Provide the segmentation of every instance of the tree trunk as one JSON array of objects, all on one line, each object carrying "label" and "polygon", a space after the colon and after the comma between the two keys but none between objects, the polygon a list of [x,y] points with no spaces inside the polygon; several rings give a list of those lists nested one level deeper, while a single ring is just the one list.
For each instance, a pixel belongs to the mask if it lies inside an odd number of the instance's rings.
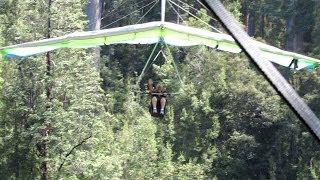
[{"label": "tree trunk", "polygon": [[[102,9],[104,2],[104,0],[88,0],[87,12],[87,16],[89,21],[88,28],[89,31],[99,30],[101,26],[101,18],[103,9]],[[101,51],[100,47],[96,47],[98,48],[93,48],[94,61],[94,65],[97,70],[99,71],[100,67],[100,51]]]},{"label": "tree trunk", "polygon": [[243,8],[244,14],[245,20],[244,18],[245,25],[245,29],[247,32],[249,36],[254,36],[255,28],[255,20],[254,13],[250,8],[248,4],[248,2],[244,1]]},{"label": "tree trunk", "polygon": [[101,25],[101,18],[103,9],[102,9],[104,2],[104,0],[89,0],[87,8],[87,14],[89,22],[88,26],[88,30],[90,31],[95,30],[99,30]]},{"label": "tree trunk", "polygon": [[[106,58],[105,64],[103,64],[107,67],[111,68],[111,65],[112,57],[114,54],[114,48],[112,46],[108,46],[103,50],[105,50]],[[112,0],[104,0],[104,4],[103,9],[105,9],[105,11],[103,11],[107,14],[111,12],[112,10],[113,5],[114,7],[114,1]],[[109,18],[110,16],[108,18],[104,18],[101,23],[102,25],[103,26],[108,24],[111,23],[112,20],[111,19],[113,18]],[[105,86],[104,84],[104,88],[107,88],[106,84]]]},{"label": "tree trunk", "polygon": [[103,18],[101,24],[103,26],[108,24],[112,22],[112,20],[111,20],[113,15],[112,11],[113,12],[112,8],[114,7],[114,3],[113,1],[115,0],[102,0],[104,1],[103,12],[102,14],[104,14],[102,15],[107,17],[105,18]]},{"label": "tree trunk", "polygon": [[254,36],[255,32],[255,13],[249,10],[249,12],[247,14],[247,32],[249,36]]},{"label": "tree trunk", "polygon": [[260,19],[260,37],[262,37],[262,39],[265,35],[265,29],[266,15],[265,14],[261,14]]},{"label": "tree trunk", "polygon": [[[289,51],[301,52],[303,48],[303,32],[299,31],[296,26],[296,13],[292,12],[290,16],[287,19],[286,25],[287,27],[287,31],[286,32],[287,36],[285,45],[285,49]],[[288,0],[288,8],[292,9],[292,11],[295,11],[294,7],[295,5],[295,0]]]},{"label": "tree trunk", "polygon": [[[38,150],[41,158],[46,159],[48,155],[48,144],[47,140],[49,135],[49,123],[47,119],[45,119],[44,122],[44,127],[41,131],[42,138],[45,139],[38,143]],[[51,104],[52,96],[52,88],[51,79],[52,73],[51,75],[52,68],[52,64],[50,52],[47,52],[46,57],[46,61],[47,73],[46,71],[47,79],[47,87],[46,91],[47,99],[48,104]],[[49,179],[49,173],[48,162],[45,160],[43,160],[40,165],[41,177],[41,179],[45,180]],[[48,14],[47,27],[47,31],[46,38],[51,38],[51,10],[52,0],[48,0]],[[46,107],[48,111],[49,110],[51,105],[49,105]]]},{"label": "tree trunk", "polygon": [[294,45],[295,34],[294,30],[295,22],[294,24],[295,19],[294,16],[290,16],[287,20],[286,24],[287,28],[287,32],[286,33],[287,35],[285,47],[286,50],[293,51],[295,50]]}]

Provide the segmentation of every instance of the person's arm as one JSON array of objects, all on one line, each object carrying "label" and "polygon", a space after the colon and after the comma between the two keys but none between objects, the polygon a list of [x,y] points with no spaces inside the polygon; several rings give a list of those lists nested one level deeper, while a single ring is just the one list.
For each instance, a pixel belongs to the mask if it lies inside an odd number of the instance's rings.
[{"label": "person's arm", "polygon": [[148,89],[151,94],[153,91],[153,83],[152,79],[149,79],[148,82]]},{"label": "person's arm", "polygon": [[166,87],[163,87],[162,90],[162,94],[166,97],[168,95]]}]

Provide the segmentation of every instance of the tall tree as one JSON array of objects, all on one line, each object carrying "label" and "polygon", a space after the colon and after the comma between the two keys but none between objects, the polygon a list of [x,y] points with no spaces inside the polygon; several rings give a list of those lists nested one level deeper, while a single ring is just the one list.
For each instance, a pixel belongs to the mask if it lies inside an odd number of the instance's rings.
[{"label": "tall tree", "polygon": [[[90,31],[99,30],[101,26],[101,20],[103,12],[103,10],[104,0],[88,0],[87,7],[88,26],[87,30],[88,29]],[[100,67],[100,51],[101,51],[99,47],[93,49],[94,56],[95,62],[95,66],[98,71]]]},{"label": "tall tree", "polygon": [[[3,179],[38,179],[42,178],[63,179],[197,179],[319,179],[320,153],[317,142],[302,123],[298,120],[254,67],[243,55],[225,54],[206,47],[171,48],[172,55],[166,51],[167,60],[159,57],[149,69],[144,80],[149,77],[162,79],[170,89],[180,93],[168,98],[167,113],[163,119],[152,118],[149,113],[150,97],[132,91],[132,85],[144,66],[152,46],[142,45],[114,45],[109,49],[102,47],[100,72],[97,71],[93,53],[89,51],[65,49],[50,52],[49,58],[45,55],[1,62],[2,70],[0,84],[0,173]],[[46,38],[59,36],[73,32],[87,30],[89,14],[88,8],[99,14],[100,10],[93,8],[99,1],[77,0],[51,0],[51,13],[48,12],[48,1],[20,0],[16,1],[5,0],[0,2],[0,44],[7,45]],[[255,37],[264,37],[264,41],[279,47],[286,46],[287,20],[293,17],[292,33],[302,33],[302,51],[309,52],[308,47],[312,47],[313,53],[317,55],[319,48],[317,37],[311,41],[311,28],[315,36],[319,31],[318,2],[294,1],[294,6],[289,6],[286,0],[269,0],[253,1],[245,8],[246,1],[223,0],[223,2],[234,15],[245,24],[247,10],[254,14],[251,29]],[[105,0],[101,27],[107,28],[150,21],[159,19],[159,3],[146,15],[151,5],[139,9],[152,1],[122,0]],[[294,74],[295,88],[319,115],[319,74],[302,71]],[[179,2],[181,6],[191,11],[204,21],[216,25],[206,14],[205,10],[197,11],[192,7],[202,7],[189,0],[186,4]],[[187,25],[211,30],[187,13],[183,13]],[[172,62],[174,58],[184,83],[179,83]],[[177,15],[168,11],[167,19],[176,21]],[[97,25],[101,17],[93,21]],[[40,146],[44,141],[47,148]],[[45,148],[47,153],[41,154]]]}]

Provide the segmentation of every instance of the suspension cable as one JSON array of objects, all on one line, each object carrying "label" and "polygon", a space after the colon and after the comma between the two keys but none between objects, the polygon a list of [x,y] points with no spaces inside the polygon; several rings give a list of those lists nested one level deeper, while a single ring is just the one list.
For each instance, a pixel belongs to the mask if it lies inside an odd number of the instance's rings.
[{"label": "suspension cable", "polygon": [[168,1],[170,2],[176,6],[190,15],[198,20],[204,24],[205,24],[210,27],[217,32],[222,33],[221,31],[211,25],[204,21],[200,18],[190,12],[182,7],[171,0]]},{"label": "suspension cable", "polygon": [[[120,2],[122,3],[109,12],[107,12],[103,18],[101,20],[105,19],[107,17],[113,13],[113,12],[117,12],[115,13],[120,12],[126,9],[120,9],[120,7],[124,5],[126,2],[127,1],[122,1],[124,2]],[[117,11],[118,10],[120,11]]]},{"label": "suspension cable", "polygon": [[138,24],[150,11],[156,6],[154,5],[158,5],[156,4],[160,1],[158,0],[156,0],[152,7],[150,7],[150,9],[138,20],[136,24]]},{"label": "suspension cable", "polygon": [[[144,75],[146,69],[156,50],[157,46],[158,48],[159,42],[159,40],[155,45],[150,55],[149,56],[147,61],[142,71],[137,80],[136,85],[138,88],[139,86],[139,85]],[[161,53],[157,53],[159,54],[153,59],[156,59],[159,55]]]},{"label": "suspension cable", "polygon": [[[180,82],[184,87],[184,82],[183,82],[178,69],[176,64],[174,58],[172,58],[172,62],[176,72],[177,72],[177,73],[178,78]],[[170,55],[171,54],[172,55],[171,51],[169,47],[165,42],[164,44]],[[167,60],[168,60],[168,59],[164,52],[161,50],[164,58]]]},{"label": "suspension cable", "polygon": [[[180,0],[178,0],[179,2],[189,7],[198,12],[199,12],[204,15],[208,16],[210,19],[215,21],[218,22],[218,20],[210,16],[203,12],[188,4],[187,3]],[[205,9],[209,11],[211,10]],[[198,3],[200,3],[199,0]]]},{"label": "suspension cable", "polygon": [[[122,9],[124,8],[120,9],[120,7],[121,7],[127,2],[131,2],[129,1],[124,1],[119,4],[121,5],[119,5],[111,10],[111,11],[104,14],[102,14],[101,21],[104,20],[104,19],[109,17],[109,15],[111,15],[115,13],[119,13],[128,9]],[[140,6],[139,4],[142,4],[147,2],[141,1],[137,3],[135,3],[135,5],[139,5]],[[91,26],[93,22],[92,22],[87,25],[90,26]]]},{"label": "suspension cable", "polygon": [[[105,19],[106,18],[110,15],[114,14],[115,13],[119,13],[127,10],[127,7],[122,8],[123,5],[128,2],[130,2],[133,0],[129,1],[124,0],[122,3],[109,12],[108,12],[105,14],[103,16],[101,20]],[[146,3],[145,1],[141,1],[134,4],[140,6],[140,4],[142,4]],[[121,6],[121,10],[120,8]]]},{"label": "suspension cable", "polygon": [[146,73],[150,68],[151,66],[152,68],[152,65],[159,56],[161,54],[161,50],[160,49],[158,53],[155,57],[149,64],[145,71]]},{"label": "suspension cable", "polygon": [[182,21],[183,22],[185,22],[181,15],[180,14],[174,7],[169,0],[168,3],[170,6],[178,16]]},{"label": "suspension cable", "polygon": [[111,25],[123,19],[124,19],[129,16],[133,14],[138,11],[139,11],[144,8],[151,5],[152,4],[158,0],[155,0],[142,7],[134,11],[127,15],[122,17],[123,18],[118,19],[115,21],[113,21],[113,22],[106,25],[101,28],[102,29],[103,29],[110,26]]}]

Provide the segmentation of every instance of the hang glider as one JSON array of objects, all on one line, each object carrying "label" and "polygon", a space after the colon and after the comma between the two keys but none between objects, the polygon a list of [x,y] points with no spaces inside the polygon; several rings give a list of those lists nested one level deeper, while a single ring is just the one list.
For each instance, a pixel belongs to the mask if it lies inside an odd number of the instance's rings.
[{"label": "hang glider", "polygon": [[[0,48],[0,54],[6,58],[11,58],[26,57],[62,48],[90,48],[104,45],[119,44],[153,44],[160,41],[173,46],[189,46],[204,45],[222,51],[234,53],[241,53],[242,49],[240,48],[232,37],[226,34],[212,32],[200,29],[172,23],[159,21],[140,24],[102,30],[82,32],[77,32],[60,37],[14,45]],[[320,64],[320,60],[302,55],[301,54],[285,51],[280,49],[254,40],[251,41],[262,51],[263,55],[273,62],[281,65],[299,70],[305,68],[312,69],[316,68]]]}]

